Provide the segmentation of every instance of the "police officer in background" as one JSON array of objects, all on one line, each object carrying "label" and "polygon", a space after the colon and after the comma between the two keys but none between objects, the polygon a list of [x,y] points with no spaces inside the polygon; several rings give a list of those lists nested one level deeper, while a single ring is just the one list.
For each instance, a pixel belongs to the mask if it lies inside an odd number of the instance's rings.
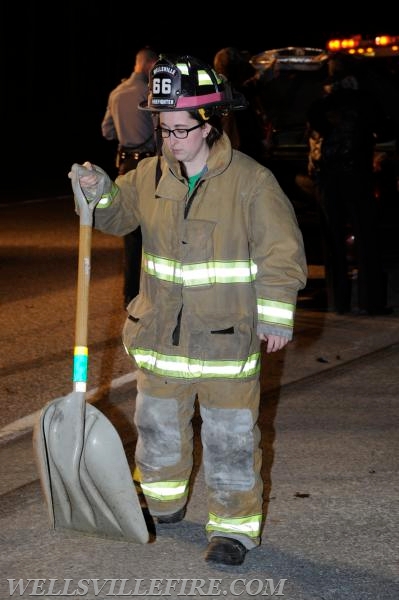
[{"label": "police officer in background", "polygon": [[[101,126],[102,134],[106,140],[118,142],[116,166],[120,175],[134,169],[142,158],[153,156],[156,148],[153,122],[151,114],[138,110],[138,105],[147,99],[149,74],[153,66],[159,57],[153,49],[146,47],[139,50],[136,55],[134,69],[129,78],[125,79],[110,93],[106,110]],[[140,226],[136,230],[124,236],[125,257],[124,274],[124,298],[125,306],[138,294],[140,275],[142,240]]]},{"label": "police officer in background", "polygon": [[383,133],[387,117],[379,101],[363,86],[356,69],[356,62],[348,55],[339,53],[331,56],[328,62],[329,77],[325,87],[325,95],[314,102],[309,108],[308,117],[310,136],[310,149],[317,150],[317,158],[311,152],[309,158],[309,172],[315,179],[321,211],[321,222],[325,252],[326,277],[329,308],[340,315],[352,311],[352,294],[346,243],[348,225],[354,233],[357,269],[357,297],[353,308],[357,314],[372,316],[390,314],[393,310],[387,306],[387,282],[379,247],[379,228],[377,206],[374,194],[374,156],[376,142]]}]

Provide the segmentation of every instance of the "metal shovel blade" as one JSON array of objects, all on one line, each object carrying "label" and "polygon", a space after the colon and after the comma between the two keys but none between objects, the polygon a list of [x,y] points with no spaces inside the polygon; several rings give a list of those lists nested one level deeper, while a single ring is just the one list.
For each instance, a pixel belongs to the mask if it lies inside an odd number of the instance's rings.
[{"label": "metal shovel blade", "polygon": [[84,533],[122,540],[145,543],[150,538],[121,440],[112,423],[97,409],[85,401],[88,367],[88,320],[89,288],[91,265],[91,241],[93,213],[97,200],[88,202],[80,187],[79,176],[91,172],[76,163],[71,170],[76,210],[80,217],[77,295],[73,373],[73,390],[69,395],[55,400],[44,407],[34,427],[33,437],[34,449],[44,495],[48,506],[50,521],[53,528],[71,529]]},{"label": "metal shovel blade", "polygon": [[44,408],[34,427],[34,447],[43,491],[47,504],[51,526],[55,529],[71,529],[85,534],[145,544],[150,538],[121,439],[112,423],[95,407],[85,402],[84,393],[72,392],[68,396],[53,401]]}]

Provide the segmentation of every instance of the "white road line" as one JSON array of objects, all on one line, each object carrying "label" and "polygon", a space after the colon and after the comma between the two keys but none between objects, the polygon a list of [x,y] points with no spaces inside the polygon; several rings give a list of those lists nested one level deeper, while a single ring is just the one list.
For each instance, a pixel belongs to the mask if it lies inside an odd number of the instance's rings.
[{"label": "white road line", "polygon": [[[36,421],[39,417],[42,409],[25,416],[7,425],[0,430],[0,444],[10,439],[28,432],[32,429]],[[94,398],[99,392],[109,389],[116,389],[128,383],[135,381],[137,378],[137,371],[134,371],[111,381],[109,385],[99,387],[88,391],[85,397],[88,403],[93,403],[89,401]]]},{"label": "white road line", "polygon": [[29,204],[40,203],[50,201],[58,200],[62,200],[71,198],[71,195],[60,195],[48,196],[39,198],[35,198],[23,200],[17,200],[6,202],[0,202],[0,209],[3,208],[13,207],[25,205]]}]

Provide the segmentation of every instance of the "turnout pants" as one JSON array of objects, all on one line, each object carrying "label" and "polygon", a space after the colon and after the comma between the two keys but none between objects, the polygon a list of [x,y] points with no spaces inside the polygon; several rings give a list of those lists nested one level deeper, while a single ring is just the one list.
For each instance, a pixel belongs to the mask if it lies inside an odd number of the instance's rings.
[{"label": "turnout pants", "polygon": [[138,435],[135,460],[141,474],[141,484],[150,512],[153,516],[170,515],[182,508],[187,502],[193,465],[193,418],[197,398],[202,421],[201,436],[205,481],[207,490],[208,516],[206,531],[208,539],[218,535],[238,539],[249,549],[259,545],[262,516],[262,495],[260,433],[257,423],[259,408],[260,386],[258,378],[253,380],[177,382],[140,371],[137,380],[138,393],[136,402],[135,421]]}]

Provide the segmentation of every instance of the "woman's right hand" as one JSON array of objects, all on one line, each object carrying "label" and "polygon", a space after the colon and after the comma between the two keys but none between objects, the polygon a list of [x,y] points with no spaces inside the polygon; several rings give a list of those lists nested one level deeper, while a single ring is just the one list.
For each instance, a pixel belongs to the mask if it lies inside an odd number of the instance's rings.
[{"label": "woman's right hand", "polygon": [[[93,188],[91,187],[97,186],[98,180],[98,174],[93,168],[92,164],[87,161],[81,165],[92,173],[87,173],[80,175],[79,180],[80,185],[84,189]],[[72,174],[70,171],[67,177],[72,178]]]}]

